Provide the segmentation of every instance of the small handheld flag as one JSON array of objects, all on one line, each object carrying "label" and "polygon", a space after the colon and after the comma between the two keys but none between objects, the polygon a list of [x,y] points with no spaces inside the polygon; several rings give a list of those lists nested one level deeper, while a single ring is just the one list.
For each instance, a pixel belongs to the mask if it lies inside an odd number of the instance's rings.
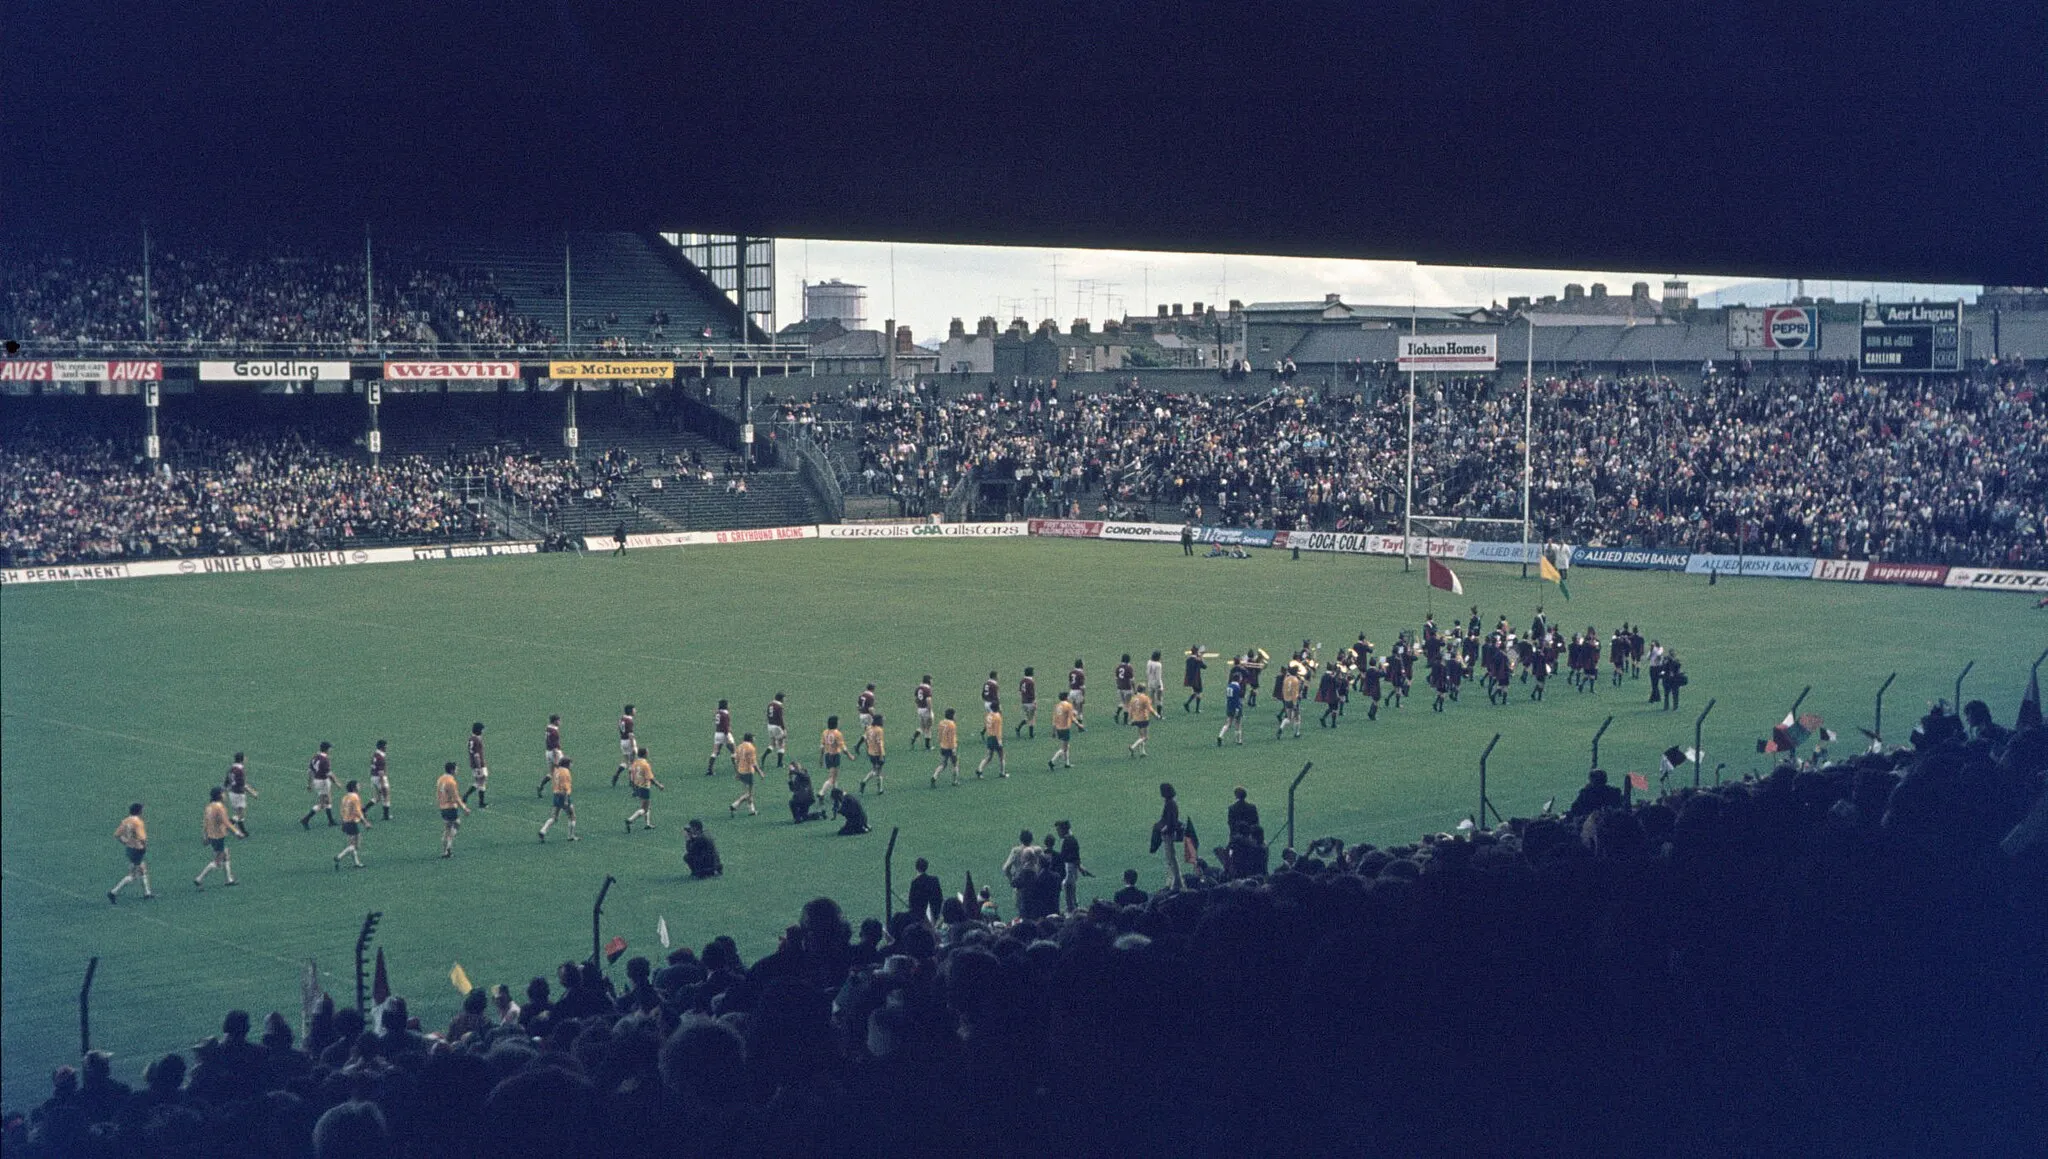
[{"label": "small handheld flag", "polygon": [[658,941],[664,950],[670,948],[671,942],[670,933],[665,920],[665,916],[658,917],[657,930]]},{"label": "small handheld flag", "polygon": [[1649,787],[1646,774],[1631,771],[1627,776],[1630,787],[1639,791],[1647,792]]},{"label": "small handheld flag", "polygon": [[1539,574],[1541,579],[1558,584],[1560,593],[1566,600],[1570,599],[1569,590],[1564,575],[1551,561],[1548,557],[1539,555]]},{"label": "small handheld flag", "polygon": [[380,946],[376,954],[374,977],[371,995],[373,1004],[381,1005],[389,999],[391,992],[387,972],[384,951]]},{"label": "small handheld flag", "polygon": [[457,991],[465,995],[474,988],[462,966],[457,963],[452,966],[449,976],[451,983]]},{"label": "small handheld flag", "polygon": [[606,945],[604,950],[606,958],[608,964],[616,963],[619,957],[623,955],[628,947],[626,939],[622,936],[614,936]]},{"label": "small handheld flag", "polygon": [[2015,729],[2022,730],[2042,728],[2043,720],[2042,703],[2038,675],[2038,667],[2030,676],[2029,686],[2019,707]]},{"label": "small handheld flag", "polygon": [[1464,594],[1461,582],[1455,572],[1445,564],[1431,557],[1428,561],[1428,581],[1430,586],[1460,595]]}]

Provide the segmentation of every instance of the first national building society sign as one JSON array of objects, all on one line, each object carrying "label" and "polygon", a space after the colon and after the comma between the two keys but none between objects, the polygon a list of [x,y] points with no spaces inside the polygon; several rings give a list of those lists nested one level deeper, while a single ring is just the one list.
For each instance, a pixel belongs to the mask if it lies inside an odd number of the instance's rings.
[{"label": "first national building society sign", "polygon": [[1404,335],[1399,337],[1398,368],[1404,371],[1443,371],[1458,372],[1491,371],[1498,369],[1497,348],[1498,335],[1493,334],[1436,334],[1432,335]]}]

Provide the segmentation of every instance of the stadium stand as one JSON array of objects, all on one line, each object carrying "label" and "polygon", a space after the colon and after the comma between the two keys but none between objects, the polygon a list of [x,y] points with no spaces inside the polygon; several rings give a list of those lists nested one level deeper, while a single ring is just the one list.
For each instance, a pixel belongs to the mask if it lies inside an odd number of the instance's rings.
[{"label": "stadium stand", "polygon": [[[289,242],[252,240],[233,245],[160,238],[150,252],[146,325],[142,250],[103,243],[27,244],[12,247],[0,272],[0,328],[38,354],[90,353],[116,346],[131,352],[206,348],[227,344],[364,351],[401,348],[536,351],[564,344],[563,238],[526,240],[400,239],[373,246],[367,285],[363,247],[336,240]],[[672,247],[652,233],[587,232],[571,234],[575,344],[586,347],[693,352],[709,333],[719,343],[735,340],[738,310]],[[367,336],[366,292],[375,293],[376,339]]]},{"label": "stadium stand", "polygon": [[[1666,379],[1571,376],[1539,381],[1534,403],[1535,534],[1556,541],[1730,552],[2029,566],[2048,561],[2048,530],[2040,497],[2048,494],[2048,431],[2039,394],[2023,379],[1822,378],[1817,382],[1714,377],[1692,390]],[[850,421],[859,441],[859,485],[891,487],[908,505],[927,504],[961,471],[997,486],[992,514],[1094,514],[1127,510],[1218,525],[1398,531],[1406,460],[1406,394],[1286,389],[1243,395],[1196,395],[1132,388],[1074,397],[1040,382],[992,396],[911,395],[870,387],[818,402],[821,416]],[[1513,518],[1521,515],[1521,384],[1463,377],[1426,386],[1417,411],[1416,509],[1438,515]]]},{"label": "stadium stand", "polygon": [[472,997],[447,1028],[420,1025],[399,995],[363,1013],[323,996],[304,1021],[230,1010],[217,1037],[150,1063],[141,1090],[114,1079],[104,1054],[56,1069],[47,1098],[5,1115],[7,1156],[564,1154],[709,1155],[975,1153],[1034,1138],[1087,1156],[1165,1147],[1178,1153],[2019,1154],[2035,1151],[2045,1102],[2037,1051],[2048,1034],[2048,957],[2037,916],[2048,901],[2048,827],[2041,824],[2048,732],[2003,729],[1974,703],[1962,720],[1936,709],[1897,752],[1780,767],[1766,777],[1378,848],[1325,838],[1229,883],[1191,866],[1184,889],[1032,919],[992,920],[946,896],[937,921],[899,912],[880,939],[855,940],[850,914],[825,897],[806,904],[778,951],[747,964],[729,937],[628,964],[623,988],[596,961],[566,963],[496,997]]}]

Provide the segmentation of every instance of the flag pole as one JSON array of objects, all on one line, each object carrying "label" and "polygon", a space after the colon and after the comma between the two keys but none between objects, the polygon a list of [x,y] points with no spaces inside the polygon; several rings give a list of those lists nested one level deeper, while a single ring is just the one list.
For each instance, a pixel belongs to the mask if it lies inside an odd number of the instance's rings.
[{"label": "flag pole", "polygon": [[1962,707],[1961,696],[1961,689],[1964,679],[1974,667],[1974,660],[1968,662],[1955,679],[1953,692],[1954,698],[1950,709],[1960,717]]},{"label": "flag pole", "polygon": [[1411,367],[1408,386],[1406,479],[1404,497],[1404,517],[1403,540],[1404,571],[1412,570],[1412,517],[1415,452],[1415,372]]},{"label": "flag pole", "polygon": [[615,882],[615,878],[607,873],[593,905],[592,916],[592,943],[593,949],[591,960],[594,965],[602,957],[602,946],[600,936],[600,925],[604,902],[609,890]]},{"label": "flag pole", "polygon": [[[1711,698],[1695,722],[1695,741],[1693,762],[1695,770],[1695,790],[1700,789],[1701,773],[1701,764],[1704,758],[1704,752],[1701,739],[1704,721],[1714,708],[1718,699]],[[1719,783],[1718,768],[1716,782]]]},{"label": "flag pole", "polygon": [[1501,820],[1499,813],[1492,807],[1487,790],[1487,771],[1488,759],[1503,734],[1496,733],[1481,756],[1479,764],[1480,794],[1480,802],[1476,823],[1479,828],[1484,828],[1487,815],[1490,811],[1496,822]]},{"label": "flag pole", "polygon": [[1601,737],[1615,718],[1610,714],[1596,731],[1591,743],[1591,760],[1590,769],[1598,769],[1600,765],[1599,758],[1599,746]]},{"label": "flag pole", "polygon": [[1533,316],[1525,312],[1524,319],[1528,327],[1528,339],[1525,369],[1524,457],[1522,539],[1522,578],[1528,578],[1531,530],[1532,453],[1533,367],[1533,341],[1534,325]]},{"label": "flag pole", "polygon": [[1873,730],[1876,739],[1881,747],[1882,741],[1882,707],[1885,694],[1897,676],[1896,671],[1889,675],[1876,693]]}]

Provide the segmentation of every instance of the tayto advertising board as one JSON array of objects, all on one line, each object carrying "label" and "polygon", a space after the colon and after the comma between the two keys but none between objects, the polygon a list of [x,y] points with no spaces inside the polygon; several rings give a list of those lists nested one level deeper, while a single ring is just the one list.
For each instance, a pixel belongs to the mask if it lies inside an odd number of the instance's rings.
[{"label": "tayto advertising board", "polygon": [[1101,521],[1046,519],[1033,519],[1028,522],[1029,535],[1074,538],[1096,538],[1100,536],[1104,525]]},{"label": "tayto advertising board", "polygon": [[1703,575],[1715,573],[1751,577],[1798,579],[1810,579],[1814,573],[1816,560],[1811,557],[1782,557],[1706,554],[1692,554],[1685,569],[1689,574]]},{"label": "tayto advertising board", "polygon": [[387,361],[384,365],[384,378],[389,381],[432,380],[511,380],[520,378],[520,364],[516,361],[501,360],[497,361]]},{"label": "tayto advertising board", "polygon": [[1867,567],[1864,578],[1869,582],[1910,584],[1928,586],[1943,586],[1951,569],[1944,565],[1917,564],[1871,561]]},{"label": "tayto advertising board", "polygon": [[1182,529],[1180,525],[1105,522],[1101,525],[1100,538],[1124,541],[1163,542],[1178,543]]},{"label": "tayto advertising board", "polygon": [[1821,559],[1816,561],[1812,578],[1817,580],[1841,582],[1863,582],[1870,565],[1866,561]]},{"label": "tayto advertising board", "polygon": [[346,361],[278,360],[202,361],[199,365],[199,378],[203,381],[347,381],[350,377],[350,364]]},{"label": "tayto advertising board", "polygon": [[2048,595],[2048,572],[2007,569],[1965,567],[1951,567],[1945,581],[1946,587],[1979,590],[2019,591],[2035,595]]},{"label": "tayto advertising board", "polygon": [[1196,529],[1195,538],[1197,542],[1228,545],[1269,547],[1274,543],[1275,532],[1271,530],[1206,527]]},{"label": "tayto advertising board", "polygon": [[[1464,558],[1471,541],[1461,538],[1418,538],[1415,554],[1443,558]],[[1376,534],[1367,536],[1368,551],[1374,554],[1404,555],[1404,536]]]},{"label": "tayto advertising board", "polygon": [[674,363],[666,361],[624,360],[589,360],[585,361],[553,361],[549,363],[548,377],[555,380],[576,379],[670,379],[674,377]]},{"label": "tayto advertising board", "polygon": [[1398,369],[1405,371],[1445,371],[1458,372],[1491,371],[1498,369],[1497,346],[1498,336],[1494,334],[1439,334],[1435,335],[1400,335],[1397,355]]},{"label": "tayto advertising board", "polygon": [[1574,549],[1569,558],[1573,566],[1587,566],[1603,568],[1682,571],[1686,569],[1691,556],[1689,552],[1642,549],[1582,546]]}]

